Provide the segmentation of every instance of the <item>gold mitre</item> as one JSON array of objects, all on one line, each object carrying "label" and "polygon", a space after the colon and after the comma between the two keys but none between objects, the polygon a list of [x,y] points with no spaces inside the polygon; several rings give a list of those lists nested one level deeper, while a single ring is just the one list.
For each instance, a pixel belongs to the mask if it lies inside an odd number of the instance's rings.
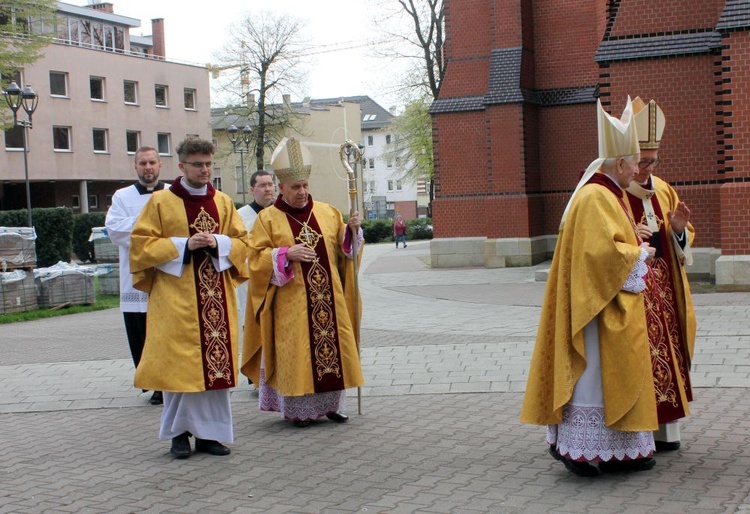
[{"label": "gold mitre", "polygon": [[295,138],[285,138],[282,139],[273,152],[270,164],[279,182],[286,184],[300,180],[308,180],[311,173],[311,164],[312,160],[310,152],[306,146]]},{"label": "gold mitre", "polygon": [[638,137],[635,124],[633,121],[633,106],[630,97],[628,97],[626,106],[622,114],[619,119],[608,114],[602,107],[600,99],[597,101],[598,109],[598,130],[599,158],[608,158],[625,156],[639,153],[639,146]]},{"label": "gold mitre", "polygon": [[633,101],[633,109],[636,128],[641,149],[659,149],[660,143],[665,126],[666,121],[662,110],[653,99],[646,105],[640,97],[636,97]]}]

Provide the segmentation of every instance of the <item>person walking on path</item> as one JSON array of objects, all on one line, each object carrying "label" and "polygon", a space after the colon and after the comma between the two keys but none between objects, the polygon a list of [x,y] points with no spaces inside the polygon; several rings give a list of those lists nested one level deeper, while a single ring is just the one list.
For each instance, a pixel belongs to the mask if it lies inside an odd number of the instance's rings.
[{"label": "person walking on path", "polygon": [[156,195],[146,204],[133,229],[131,237],[130,263],[134,286],[150,295],[146,345],[135,378],[136,387],[164,390],[164,403],[159,438],[172,441],[171,452],[178,460],[191,456],[190,435],[195,437],[195,451],[227,456],[231,451],[221,442],[232,442],[234,438],[229,389],[238,385],[238,329],[235,287],[247,279],[247,232],[231,198],[212,187],[212,158],[215,148],[211,142],[197,138],[188,138],[177,147],[178,165],[183,175],[175,180],[167,191]]},{"label": "person walking on path", "polygon": [[[161,163],[157,150],[151,147],[140,147],[135,154],[135,168],[138,179],[134,184],[117,190],[112,198],[112,203],[106,215],[105,224],[107,234],[113,243],[118,245],[119,255],[120,309],[123,314],[125,329],[133,361],[136,369],[140,361],[146,337],[148,296],[145,292],[139,291],[133,287],[129,264],[130,235],[134,224],[142,209],[153,193],[164,189],[165,184],[159,181]],[[153,393],[148,403],[160,406],[163,402],[162,392],[157,390]]]},{"label": "person walking on path", "polygon": [[696,321],[690,288],[684,266],[692,263],[691,245],[696,233],[690,221],[690,210],[668,183],[653,174],[659,164],[659,149],[666,120],[661,109],[653,99],[646,105],[638,96],[633,103],[640,148],[639,170],[634,180],[627,189],[626,203],[636,222],[639,236],[655,248],[655,258],[650,264],[652,280],[648,281],[645,293],[647,319],[659,424],[659,429],[655,434],[656,452],[677,450],[681,446],[678,420],[689,415],[688,403],[693,400],[690,370],[695,344]]},{"label": "person walking on path", "polygon": [[251,246],[249,259],[251,276],[243,344],[243,373],[259,386],[259,406],[261,410],[280,412],[297,427],[305,427],[324,415],[334,422],[343,423],[349,419],[345,413],[345,389],[362,386],[363,379],[355,334],[360,319],[353,314],[360,299],[354,288],[354,259],[361,259],[363,240],[358,212],[351,212],[347,224],[337,208],[322,202],[314,202],[309,193],[308,179],[312,171],[311,156],[304,144],[292,138],[284,138],[274,151],[271,164],[278,179],[280,194],[272,206],[261,211],[250,235]]},{"label": "person walking on path", "polygon": [[550,454],[575,475],[594,476],[600,472],[649,470],[655,465],[653,431],[658,426],[643,294],[649,263],[655,250],[640,239],[624,202],[624,191],[637,173],[639,152],[630,98],[620,119],[609,116],[598,101],[599,157],[586,170],[564,211],[549,276],[521,414],[523,423],[547,425],[547,439]]},{"label": "person walking on path", "polygon": [[407,247],[406,240],[407,227],[405,222],[400,214],[396,214],[396,220],[394,221],[393,230],[395,241],[396,247],[397,249],[400,241],[403,243],[403,247],[406,248]]}]

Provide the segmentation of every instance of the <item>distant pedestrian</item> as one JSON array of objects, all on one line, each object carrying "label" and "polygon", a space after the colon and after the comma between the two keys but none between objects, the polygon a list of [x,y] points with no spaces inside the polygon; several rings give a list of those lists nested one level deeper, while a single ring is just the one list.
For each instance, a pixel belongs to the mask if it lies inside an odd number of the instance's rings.
[{"label": "distant pedestrian", "polygon": [[161,421],[160,440],[172,440],[171,453],[179,460],[191,455],[189,436],[195,436],[195,451],[227,456],[231,451],[219,441],[232,442],[234,438],[229,389],[238,385],[238,329],[235,287],[247,279],[247,232],[231,198],[212,187],[212,158],[215,148],[211,142],[197,138],[187,138],[176,149],[182,173],[167,190],[154,196],[145,206],[132,231],[130,262],[135,287],[150,294],[147,338],[142,358],[136,372],[135,382],[138,387],[164,390],[164,408]]},{"label": "distant pedestrian", "polygon": [[406,248],[407,247],[406,240],[407,227],[405,222],[400,214],[397,214],[396,219],[393,226],[393,230],[395,241],[396,247],[397,249],[400,241],[403,243],[403,247]]},{"label": "distant pedestrian", "polygon": [[[105,223],[108,237],[119,247],[120,310],[123,314],[125,327],[132,358],[136,369],[140,361],[146,337],[148,294],[137,290],[133,286],[129,263],[130,234],[138,215],[153,193],[164,189],[165,184],[159,181],[161,163],[157,150],[151,147],[140,147],[135,154],[135,168],[138,179],[136,183],[116,191],[112,198],[112,204],[107,213]],[[161,405],[163,402],[162,391],[154,391],[149,401],[151,405]]]}]

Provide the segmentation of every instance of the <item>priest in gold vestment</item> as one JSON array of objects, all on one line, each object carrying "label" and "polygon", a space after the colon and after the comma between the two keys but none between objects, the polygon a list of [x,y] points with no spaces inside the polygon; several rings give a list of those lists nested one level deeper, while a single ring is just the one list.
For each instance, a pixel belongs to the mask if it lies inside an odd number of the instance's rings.
[{"label": "priest in gold vestment", "polygon": [[363,382],[355,333],[358,323],[359,299],[354,286],[354,258],[360,258],[363,241],[358,212],[352,212],[346,224],[336,207],[315,200],[310,196],[308,179],[312,171],[311,156],[305,145],[293,138],[284,138],[273,153],[271,165],[279,182],[279,194],[273,205],[261,211],[250,234],[250,283],[244,332],[242,372],[258,385],[260,410],[280,412],[297,427],[306,427],[322,416],[339,423],[349,420],[342,411],[345,405],[345,389],[361,386]]},{"label": "priest in gold vestment", "polygon": [[654,261],[650,263],[652,281],[648,281],[645,293],[646,311],[659,425],[659,429],[655,434],[656,451],[673,451],[681,446],[678,420],[689,415],[688,402],[693,400],[690,372],[695,340],[696,322],[691,294],[685,266],[692,264],[691,245],[696,233],[690,221],[690,210],[668,183],[653,174],[659,164],[659,149],[666,121],[660,106],[653,99],[647,104],[638,97],[633,102],[635,120],[641,152],[638,175],[627,189],[626,202],[636,222],[640,237],[656,249]]},{"label": "priest in gold vestment", "polygon": [[653,248],[640,240],[624,202],[624,190],[636,174],[639,154],[630,98],[620,119],[612,117],[597,104],[599,132],[599,158],[588,167],[575,190],[564,212],[548,280],[521,416],[521,422],[547,426],[547,440],[550,454],[574,474],[588,477],[611,471],[638,471],[652,468],[655,463],[651,456],[654,450],[652,430],[658,427],[643,298],[648,261],[653,257]]},{"label": "priest in gold vestment", "polygon": [[227,456],[231,450],[219,442],[233,442],[233,431],[229,389],[238,385],[238,329],[235,287],[248,278],[246,262],[248,245],[247,231],[230,198],[211,186],[213,143],[196,138],[188,138],[176,148],[182,173],[169,188],[154,194],[142,211],[131,233],[130,264],[134,287],[149,294],[146,340],[142,357],[136,370],[135,383],[138,388],[164,391],[164,404],[159,439],[172,441],[171,453],[177,458],[188,458],[191,453],[189,437],[195,436],[195,451]]}]

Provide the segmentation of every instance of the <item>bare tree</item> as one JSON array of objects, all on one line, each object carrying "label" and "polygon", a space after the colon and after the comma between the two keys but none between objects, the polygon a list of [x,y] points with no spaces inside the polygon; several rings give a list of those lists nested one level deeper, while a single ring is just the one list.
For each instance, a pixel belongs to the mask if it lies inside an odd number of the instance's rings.
[{"label": "bare tree", "polygon": [[255,156],[257,169],[263,169],[265,149],[273,144],[267,133],[270,126],[287,124],[289,117],[289,109],[273,107],[272,102],[283,104],[284,95],[298,91],[306,77],[301,58],[304,42],[302,35],[303,24],[300,20],[286,14],[277,14],[269,12],[245,13],[242,20],[230,26],[228,40],[216,57],[217,65],[210,66],[215,75],[220,71],[227,70],[223,85],[224,89],[236,93],[241,99],[234,113],[257,120],[253,135],[256,146]]},{"label": "bare tree", "polygon": [[379,24],[380,28],[389,36],[396,39],[400,44],[390,47],[386,56],[391,58],[396,57],[416,60],[421,64],[405,76],[401,88],[409,97],[421,97],[426,91],[434,100],[438,96],[440,87],[445,71],[443,49],[445,40],[443,0],[399,0],[395,3],[391,0],[375,0],[386,13],[385,17]]}]

